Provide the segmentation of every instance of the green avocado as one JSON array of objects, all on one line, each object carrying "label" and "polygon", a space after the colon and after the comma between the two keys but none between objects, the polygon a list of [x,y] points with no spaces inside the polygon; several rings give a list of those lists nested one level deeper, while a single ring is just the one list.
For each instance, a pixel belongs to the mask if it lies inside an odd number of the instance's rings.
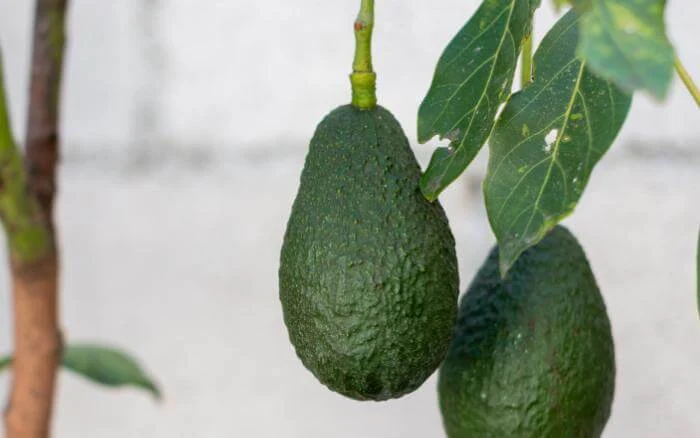
[{"label": "green avocado", "polygon": [[324,384],[334,391],[358,400],[383,400],[399,397],[415,390],[437,369],[449,347],[457,314],[458,274],[454,239],[440,204],[428,202],[419,192],[420,169],[401,126],[388,111],[378,106],[365,111],[347,104],[332,111],[319,125],[311,142],[282,247],[279,275],[280,297],[289,337],[304,365]]},{"label": "green avocado", "polygon": [[500,277],[498,247],[493,250],[461,300],[458,321],[450,350],[439,372],[438,391],[445,429],[449,438],[587,438],[600,436],[610,415],[615,379],[614,346],[606,308],[583,250],[570,232],[558,225],[539,243],[522,254],[505,279]]}]

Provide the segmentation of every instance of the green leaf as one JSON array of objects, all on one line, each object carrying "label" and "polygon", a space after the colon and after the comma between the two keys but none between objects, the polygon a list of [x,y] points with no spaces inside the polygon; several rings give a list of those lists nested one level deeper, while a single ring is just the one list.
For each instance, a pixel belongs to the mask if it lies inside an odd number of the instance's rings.
[{"label": "green leaf", "polygon": [[667,37],[664,21],[665,0],[593,0],[590,10],[583,15],[579,55],[586,60],[589,68],[603,77],[614,81],[619,87],[630,92],[636,90],[646,90],[659,100],[665,97],[673,76],[674,50]]},{"label": "green leaf", "polygon": [[486,141],[493,127],[498,108],[509,96],[516,66],[523,39],[530,31],[534,10],[539,6],[540,0],[484,0],[481,6],[445,49],[437,65],[432,84],[418,112],[418,139],[422,144],[438,134],[441,139],[450,139],[450,148],[440,148],[435,151],[428,167],[421,180],[421,190],[428,200],[432,200],[464,171]]},{"label": "green leaf", "polygon": [[[116,349],[95,345],[83,344],[81,345],[72,345],[65,347],[62,360],[63,367],[84,377],[96,383],[111,387],[134,386],[147,390],[157,399],[161,398],[160,390],[154,381],[144,372],[136,361],[124,352]],[[0,359],[0,373],[12,364],[12,356],[6,356]]]},{"label": "green leaf", "polygon": [[63,356],[62,363],[65,368],[99,384],[115,387],[126,386],[136,386],[151,392],[156,399],[160,399],[161,393],[154,381],[145,373],[137,362],[126,353],[117,349],[86,344],[84,345],[72,345],[66,348]]},{"label": "green leaf", "polygon": [[631,97],[591,72],[575,53],[578,36],[578,16],[572,9],[561,18],[544,38],[534,57],[534,81],[522,91],[514,94],[505,107],[494,129],[490,142],[490,155],[487,174],[484,184],[485,201],[490,222],[500,246],[500,267],[503,276],[524,250],[540,241],[557,223],[573,211],[585,187],[594,166],[614,141],[625,119],[631,103]]}]

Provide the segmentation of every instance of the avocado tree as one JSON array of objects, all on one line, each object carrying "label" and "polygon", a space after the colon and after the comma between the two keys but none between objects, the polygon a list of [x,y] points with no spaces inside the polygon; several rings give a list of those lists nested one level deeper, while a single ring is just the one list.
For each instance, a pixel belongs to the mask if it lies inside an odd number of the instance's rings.
[{"label": "avocado tree", "polygon": [[49,436],[57,369],[60,365],[98,383],[111,386],[132,385],[143,388],[158,396],[158,388],[133,359],[118,349],[89,344],[64,344],[57,305],[60,280],[60,254],[53,216],[54,197],[56,190],[56,168],[60,154],[60,112],[61,76],[63,65],[65,16],[68,0],[36,0],[26,145],[24,157],[20,152],[11,131],[0,56],[0,218],[5,229],[11,266],[14,319],[14,354],[0,360],[0,370],[12,367],[12,387],[5,415],[5,437],[10,438],[45,438]]},{"label": "avocado tree", "polygon": [[[436,136],[450,143],[435,150],[425,171],[420,173],[402,130],[391,114],[377,104],[371,57],[371,38],[374,25],[374,0],[363,0],[354,27],[357,44],[351,79],[352,103],[332,111],[318,126],[310,145],[282,247],[279,282],[281,305],[291,341],[304,365],[329,389],[359,400],[383,400],[399,397],[416,389],[439,367],[440,404],[446,433],[451,438],[482,437],[599,437],[609,419],[616,373],[612,333],[605,305],[585,253],[572,233],[558,224],[575,210],[596,165],[614,142],[624,123],[636,91],[664,100],[675,71],[699,106],[700,93],[669,42],[664,23],[665,0],[554,0],[553,7],[566,9],[534,50],[533,21],[541,0],[485,0],[445,48],[417,116],[418,140],[422,144]],[[483,189],[488,219],[498,242],[458,306],[453,278],[454,242],[437,199],[442,191],[457,180],[486,143],[490,153]],[[519,90],[512,89],[518,63],[522,72]]]}]

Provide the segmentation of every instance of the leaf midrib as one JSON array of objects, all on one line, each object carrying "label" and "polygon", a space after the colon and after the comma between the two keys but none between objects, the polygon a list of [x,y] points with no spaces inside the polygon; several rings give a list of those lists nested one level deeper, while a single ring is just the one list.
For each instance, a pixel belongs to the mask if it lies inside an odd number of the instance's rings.
[{"label": "leaf midrib", "polygon": [[[499,45],[494,55],[490,56],[471,73],[465,80],[458,84],[454,92],[441,102],[450,102],[455,96],[466,84],[473,76],[475,72],[481,69],[484,65],[493,60],[495,66],[499,52],[502,46],[503,36],[502,36]],[[445,66],[442,70],[446,70],[460,58],[464,52],[474,45],[474,43],[478,40],[498,21],[505,11],[505,9],[497,14],[485,29],[480,33]],[[443,107],[443,108],[439,115],[434,120],[429,131],[431,136],[440,133],[436,132],[435,126],[447,110],[449,103]],[[515,0],[511,0],[509,14],[506,23],[505,29],[507,30],[512,16],[512,12],[515,6]],[[487,85],[491,81],[493,70],[493,66],[487,82]],[[447,133],[454,129],[453,126]],[[460,122],[464,119],[462,118]]]},{"label": "leaf midrib", "polygon": [[[486,94],[487,91],[492,82],[494,70],[497,64],[506,35],[510,32],[510,25],[516,0],[512,0],[510,4],[509,12],[499,44],[497,48],[496,53],[493,57],[493,64],[486,84],[479,99],[474,107],[473,114],[477,111]],[[473,115],[470,119],[468,126],[463,135],[458,147],[454,149],[454,153],[447,159],[447,163],[440,174],[439,180],[442,181],[456,158],[457,152],[463,149],[466,140],[476,117]]]},{"label": "leaf midrib", "polygon": [[541,200],[544,189],[548,183],[554,163],[557,159],[558,153],[560,148],[561,140],[564,136],[569,123],[569,119],[573,108],[583,75],[586,63],[582,61],[579,70],[578,76],[575,84],[572,90],[572,95],[568,104],[564,119],[560,130],[557,135],[557,139],[553,148],[552,155],[552,160],[549,166],[542,185],[533,205],[533,209],[527,224],[526,224],[524,233],[527,234],[536,212],[539,208],[539,204]]},{"label": "leaf midrib", "polygon": [[[549,80],[538,90],[536,94],[519,109],[517,113],[512,116],[508,119],[509,123],[510,123],[518,116],[544,92],[551,83],[555,80],[572,64],[579,61],[578,59],[574,58],[563,67]],[[532,134],[517,144],[509,151],[504,156],[495,167],[493,174],[495,177],[504,161],[519,147],[530,139],[539,134],[548,128],[543,128],[543,129]]]}]

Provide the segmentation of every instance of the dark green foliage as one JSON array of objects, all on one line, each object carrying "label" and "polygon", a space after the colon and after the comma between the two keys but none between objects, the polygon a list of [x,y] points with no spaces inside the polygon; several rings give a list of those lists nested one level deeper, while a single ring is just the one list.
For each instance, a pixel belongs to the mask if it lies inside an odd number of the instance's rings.
[{"label": "dark green foliage", "polygon": [[599,437],[608,419],[614,391],[615,369],[612,335],[604,303],[584,253],[575,238],[563,227],[557,226],[539,243],[523,253],[504,279],[500,277],[498,248],[493,250],[461,301],[458,321],[452,346],[440,371],[439,392],[445,427],[449,438],[579,438]]},{"label": "dark green foliage", "polygon": [[363,111],[348,105],[333,110],[319,126],[311,143],[282,248],[280,274],[280,296],[291,341],[304,364],[330,389],[359,400],[382,400],[399,397],[416,389],[435,371],[448,349],[457,312],[458,276],[453,236],[441,206],[424,199],[419,190],[420,169],[399,124],[389,112],[380,107]]}]

